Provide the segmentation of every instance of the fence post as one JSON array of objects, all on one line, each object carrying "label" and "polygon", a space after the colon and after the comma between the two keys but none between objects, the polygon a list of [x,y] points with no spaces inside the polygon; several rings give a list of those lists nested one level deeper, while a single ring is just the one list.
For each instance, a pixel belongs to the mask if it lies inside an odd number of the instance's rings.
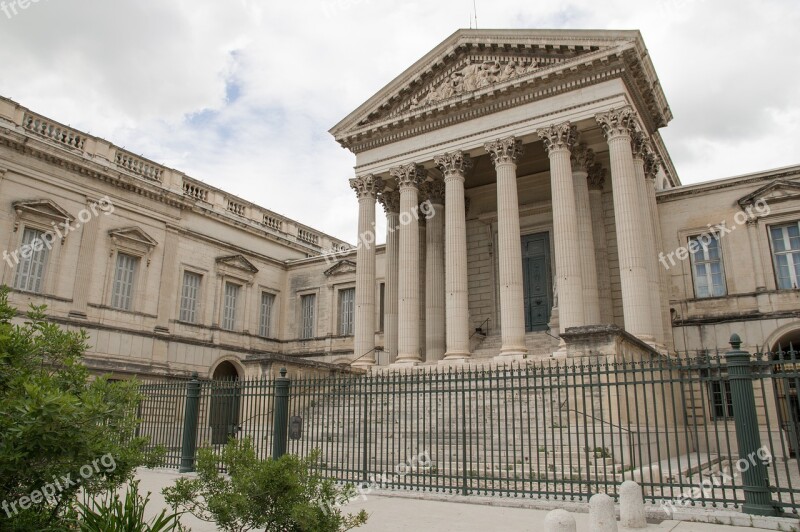
[{"label": "fence post", "polygon": [[275,379],[274,398],[273,444],[273,450],[272,457],[276,460],[286,454],[288,441],[289,392],[290,379],[286,377],[287,372],[286,368],[281,368],[279,377]]},{"label": "fence post", "polygon": [[186,388],[186,397],[181,455],[181,460],[179,470],[182,473],[195,471],[195,459],[197,443],[197,429],[199,417],[199,409],[200,383],[198,379],[198,374],[194,372]]},{"label": "fence post", "polygon": [[726,359],[731,392],[737,442],[740,459],[738,465],[744,461],[745,465],[737,468],[742,473],[745,502],[742,508],[743,512],[755,515],[770,516],[778,516],[781,512],[773,503],[768,485],[767,467],[760,458],[761,445],[755,401],[750,353],[740,349],[741,339],[737,334],[733,334],[730,339],[732,350],[726,353]]}]

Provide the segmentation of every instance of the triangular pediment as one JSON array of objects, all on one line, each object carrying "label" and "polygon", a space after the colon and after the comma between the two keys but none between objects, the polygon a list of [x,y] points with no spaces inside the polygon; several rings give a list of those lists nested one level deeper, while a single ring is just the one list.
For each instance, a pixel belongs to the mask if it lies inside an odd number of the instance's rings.
[{"label": "triangular pediment", "polygon": [[51,200],[46,199],[37,200],[17,201],[12,204],[14,211],[18,214],[24,213],[42,217],[54,220],[73,220],[73,218],[67,211]]},{"label": "triangular pediment", "polygon": [[334,127],[330,131],[343,146],[353,148],[359,137],[378,135],[410,126],[417,121],[489,103],[534,88],[541,89],[549,83],[561,83],[570,77],[585,76],[593,70],[612,70],[610,62],[626,63],[630,81],[641,86],[642,96],[645,106],[664,115],[654,118],[656,125],[664,125],[671,118],[639,31],[580,30],[459,30],[378,92]]},{"label": "triangular pediment", "polygon": [[229,256],[218,257],[216,261],[218,265],[223,265],[240,270],[250,273],[257,273],[258,269],[242,255],[233,255]]},{"label": "triangular pediment", "polygon": [[349,260],[341,260],[325,271],[324,273],[327,277],[331,276],[347,274],[351,274],[356,272],[356,264]]},{"label": "triangular pediment", "polygon": [[743,207],[756,204],[760,201],[769,204],[784,201],[800,199],[800,183],[782,179],[778,179],[763,186],[751,193],[739,199],[738,204]]},{"label": "triangular pediment", "polygon": [[135,244],[149,248],[153,248],[157,245],[157,241],[151,237],[143,230],[137,227],[126,227],[124,228],[116,229],[109,231],[109,236],[116,241],[123,240]]}]

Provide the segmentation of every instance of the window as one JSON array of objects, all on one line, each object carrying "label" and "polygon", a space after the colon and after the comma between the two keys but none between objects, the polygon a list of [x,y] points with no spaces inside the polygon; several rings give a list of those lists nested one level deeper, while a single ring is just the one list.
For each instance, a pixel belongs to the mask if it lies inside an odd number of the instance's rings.
[{"label": "window", "polygon": [[689,248],[691,255],[691,260],[695,286],[695,297],[700,298],[724,296],[726,292],[724,273],[718,235],[705,234],[700,236],[689,238]]},{"label": "window", "polygon": [[226,330],[234,330],[236,326],[238,303],[241,286],[230,282],[226,282],[225,285],[223,307],[223,311],[222,328]]},{"label": "window", "polygon": [[262,292],[261,299],[259,335],[263,337],[268,337],[272,336],[271,328],[272,314],[275,299],[275,295],[267,292]]},{"label": "window", "polygon": [[355,292],[355,291],[354,288],[339,290],[339,334],[343,336],[349,336],[353,335],[354,327]]},{"label": "window", "polygon": [[313,338],[314,332],[315,294],[310,294],[301,296],[302,322],[301,338],[306,339]]},{"label": "window", "polygon": [[184,272],[180,311],[179,320],[192,323],[197,323],[197,311],[199,291],[201,280],[201,275],[191,272]]},{"label": "window", "polygon": [[125,310],[132,310],[133,306],[133,297],[134,281],[139,259],[136,257],[122,253],[118,253],[117,258],[113,285],[111,306],[118,309]]},{"label": "window", "polygon": [[771,227],[770,232],[777,283],[778,289],[794,289],[798,288],[800,276],[800,229],[798,222],[780,226]]},{"label": "window", "polygon": [[733,418],[733,408],[730,383],[726,375],[708,381],[708,387],[712,412],[714,419]]},{"label": "window", "polygon": [[15,288],[38,293],[42,291],[42,282],[44,274],[45,265],[47,261],[48,250],[45,245],[44,232],[30,228],[26,228],[23,233],[23,237],[19,255],[20,257],[14,282]]}]

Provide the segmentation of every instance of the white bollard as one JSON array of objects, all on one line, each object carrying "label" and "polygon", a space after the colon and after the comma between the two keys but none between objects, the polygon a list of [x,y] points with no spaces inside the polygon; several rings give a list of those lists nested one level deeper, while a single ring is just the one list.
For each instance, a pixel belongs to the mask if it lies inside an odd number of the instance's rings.
[{"label": "white bollard", "polygon": [[557,509],[549,512],[545,518],[545,532],[576,532],[576,522],[573,516],[565,510],[561,509]]},{"label": "white bollard", "polygon": [[591,497],[589,504],[590,524],[590,532],[618,532],[615,510],[615,505],[613,499],[607,495],[598,493]]},{"label": "white bollard", "polygon": [[633,481],[624,481],[620,487],[620,511],[621,517],[620,522],[623,527],[637,529],[647,527],[642,490],[639,484]]}]

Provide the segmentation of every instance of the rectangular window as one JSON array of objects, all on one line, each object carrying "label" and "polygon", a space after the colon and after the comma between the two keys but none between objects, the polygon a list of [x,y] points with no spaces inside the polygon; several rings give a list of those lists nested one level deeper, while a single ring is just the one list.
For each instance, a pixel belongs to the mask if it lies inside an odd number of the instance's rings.
[{"label": "rectangular window", "polygon": [[339,290],[339,334],[342,336],[350,336],[354,334],[355,289],[353,287],[348,289]]},{"label": "rectangular window", "polygon": [[800,284],[800,227],[797,222],[789,224],[771,227],[770,231],[777,284],[779,289],[796,289]]},{"label": "rectangular window", "polygon": [[710,406],[712,407],[712,412],[714,419],[720,419],[733,418],[733,409],[730,382],[725,375],[709,381]]},{"label": "rectangular window", "polygon": [[118,253],[116,263],[111,306],[118,309],[125,310],[132,310],[133,306],[134,281],[139,259],[139,258],[122,253]]},{"label": "rectangular window", "polygon": [[315,300],[315,293],[301,296],[302,322],[301,338],[304,339],[314,338]]},{"label": "rectangular window", "polygon": [[200,284],[201,282],[201,275],[191,272],[186,271],[184,274],[181,299],[180,314],[179,320],[192,323],[197,323],[197,310]]},{"label": "rectangular window", "polygon": [[275,299],[275,295],[267,292],[262,292],[261,299],[259,334],[263,337],[272,337],[272,332],[271,327],[273,308]]},{"label": "rectangular window", "polygon": [[45,266],[47,261],[48,251],[43,238],[45,232],[30,228],[24,229],[19,261],[14,282],[15,288],[37,293],[41,292]]},{"label": "rectangular window", "polygon": [[227,282],[225,284],[223,307],[223,311],[222,328],[231,331],[235,329],[236,325],[238,305],[239,297],[241,286],[233,283]]},{"label": "rectangular window", "polygon": [[691,261],[695,287],[695,297],[701,298],[725,296],[726,292],[724,273],[718,235],[705,234],[701,236],[689,238],[689,249],[691,253]]}]

